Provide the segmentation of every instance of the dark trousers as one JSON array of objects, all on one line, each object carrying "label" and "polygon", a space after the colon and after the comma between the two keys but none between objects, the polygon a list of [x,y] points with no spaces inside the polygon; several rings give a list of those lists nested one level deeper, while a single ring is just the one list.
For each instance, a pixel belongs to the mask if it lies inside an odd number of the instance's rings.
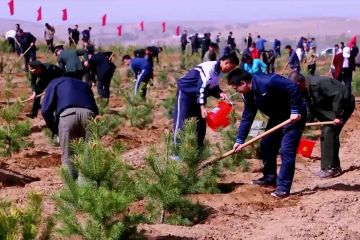
[{"label": "dark trousers", "polygon": [[201,55],[201,59],[202,61],[207,51],[206,49],[202,49]]},{"label": "dark trousers", "polygon": [[29,67],[28,69],[28,65],[31,59],[31,61],[36,61],[36,51],[34,46],[32,49],[27,52],[24,56],[25,70],[26,71],[28,71]]},{"label": "dark trousers", "polygon": [[193,53],[198,53],[198,48],[196,46],[192,45],[192,51],[191,55],[195,54]]},{"label": "dark trousers", "polygon": [[147,84],[149,83],[151,76],[152,73],[147,73],[143,70],[137,77],[134,88],[134,95],[135,97],[138,93],[138,92],[140,88],[141,94],[140,92],[142,98],[144,99],[146,98],[147,88]]},{"label": "dark trousers", "polygon": [[[332,125],[327,125],[323,127],[321,135],[321,169],[323,170],[340,167],[339,151],[340,145],[340,141],[339,136],[342,129],[344,125],[336,126]],[[344,124],[345,124],[350,117],[353,112],[355,108],[355,99],[352,95],[349,103],[345,108],[343,118]]]},{"label": "dark trousers", "polygon": [[9,44],[11,48],[11,52],[14,53],[16,51],[15,46],[15,39],[10,37],[7,38],[8,44]]},{"label": "dark trousers", "polygon": [[60,114],[58,127],[59,131],[59,138],[61,150],[62,151],[61,156],[62,165],[67,169],[70,175],[75,179],[78,177],[78,172],[75,167],[72,161],[71,156],[71,151],[70,144],[72,140],[78,139],[82,137],[85,138],[87,137],[86,126],[87,128],[88,121],[95,117],[95,113],[87,109],[83,108],[67,108]]},{"label": "dark trousers", "polygon": [[341,80],[344,82],[346,89],[345,97],[349,99],[352,93],[352,85],[351,87],[352,79],[352,70],[349,68],[343,68],[341,76]]},{"label": "dark trousers", "polygon": [[316,68],[316,64],[314,63],[315,64],[310,64],[307,66],[308,70],[308,73],[313,76],[315,75]]},{"label": "dark trousers", "polygon": [[206,121],[201,115],[200,107],[197,103],[196,95],[191,95],[185,93],[178,89],[177,97],[174,114],[174,124],[173,128],[174,132],[174,143],[177,144],[177,137],[179,132],[183,127],[186,120],[192,117],[195,117],[197,121],[197,143],[199,148],[204,147],[204,141],[206,133]]},{"label": "dark trousers", "polygon": [[275,49],[274,53],[275,51],[275,57],[278,58],[276,57],[281,57],[281,50],[279,49]]},{"label": "dark trousers", "polygon": [[[33,101],[33,103],[31,113],[34,117],[36,117],[41,106],[41,97],[36,97]],[[42,93],[43,93],[46,88],[48,84],[48,82],[43,82],[39,81],[36,86],[35,92],[36,96]]]},{"label": "dark trousers", "polygon": [[181,44],[181,49],[182,53],[184,53],[186,49],[186,44]]},{"label": "dark trousers", "polygon": [[[295,164],[297,149],[304,127],[306,119],[306,112],[302,114],[302,119],[295,123],[291,123],[281,130],[279,130],[272,134],[264,138],[261,142],[262,157],[264,166],[263,173],[265,180],[270,181],[277,181],[277,190],[281,191],[290,192],[295,170]],[[284,116],[280,118],[274,118],[270,117],[266,130],[267,130],[275,126],[288,119],[288,116]],[[278,176],[277,173],[277,164],[276,159],[279,152],[281,156],[281,166]]]},{"label": "dark trousers", "polygon": [[110,86],[111,80],[113,76],[114,71],[109,71],[109,72],[104,74],[101,78],[98,79],[97,86],[98,93],[101,98],[109,98],[110,94]]},{"label": "dark trousers", "polygon": [[49,51],[50,50],[52,53],[54,50],[53,39],[48,39],[50,40],[46,40],[46,43]]}]

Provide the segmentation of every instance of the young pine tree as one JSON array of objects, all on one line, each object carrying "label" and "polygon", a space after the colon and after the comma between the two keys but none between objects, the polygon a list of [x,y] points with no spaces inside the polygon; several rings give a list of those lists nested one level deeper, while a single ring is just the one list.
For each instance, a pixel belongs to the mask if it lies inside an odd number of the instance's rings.
[{"label": "young pine tree", "polygon": [[[154,106],[151,100],[146,99],[146,100],[143,99],[140,94],[133,96],[132,93],[125,92],[124,95],[126,102],[126,109],[122,112],[119,113],[120,116],[125,118],[129,121],[131,126],[140,128],[141,129],[145,128],[148,124],[152,123],[153,119],[153,113],[152,111]],[[141,85],[140,88],[138,89],[141,89]]]},{"label": "young pine tree", "polygon": [[[222,129],[221,132],[223,142],[222,144],[218,143],[216,144],[221,153],[223,153],[232,149],[237,131],[238,130],[236,126],[237,118],[235,111],[232,111],[229,116],[230,124],[226,129]],[[249,164],[245,158],[244,153],[239,152],[241,153],[234,154],[222,161],[224,167],[233,171],[237,168],[235,167],[241,166],[243,171],[248,171],[249,169]]]},{"label": "young pine tree", "polygon": [[90,240],[127,239],[140,239],[141,237],[136,231],[136,226],[143,218],[139,215],[129,213],[129,206],[133,203],[137,196],[134,182],[128,175],[129,170],[128,166],[121,162],[118,158],[118,152],[113,149],[107,149],[101,145],[98,130],[93,129],[99,127],[92,125],[90,141],[86,142],[82,139],[73,144],[73,160],[79,172],[79,177],[76,181],[72,179],[66,171],[62,170],[62,175],[64,182],[64,187],[56,197],[56,205],[58,210],[55,216],[60,223],[58,231],[63,237],[79,236],[83,239]]},{"label": "young pine tree", "polygon": [[[30,193],[28,196],[29,200],[28,204],[23,208],[21,209],[15,206],[11,203],[7,201],[0,200],[0,239],[13,240],[22,239],[27,240],[31,240],[36,239],[39,233],[38,229],[40,224],[41,216],[41,211],[42,197],[38,194],[34,193]],[[46,236],[41,239],[48,239]]]},{"label": "young pine tree", "polygon": [[[190,225],[205,216],[205,208],[197,203],[195,204],[186,198],[186,194],[192,193],[213,192],[218,192],[216,180],[217,178],[216,171],[211,168],[206,170],[200,175],[196,174],[196,170],[199,165],[208,155],[208,149],[198,150],[196,140],[196,119],[191,119],[185,123],[184,129],[180,134],[179,138],[180,142],[179,146],[174,147],[170,133],[165,134],[164,141],[164,150],[159,149],[159,146],[152,146],[149,150],[146,159],[146,166],[139,176],[139,188],[148,201],[148,216],[151,221],[156,222],[166,222],[171,224]],[[174,161],[171,157],[176,151],[179,156],[181,161]]]},{"label": "young pine tree", "polygon": [[23,108],[22,104],[18,102],[14,103],[16,104],[8,105],[4,108],[0,109],[0,119],[4,120],[5,124],[0,127],[0,156],[11,156],[12,153],[18,151],[22,148],[26,147],[31,146],[31,143],[27,142],[25,138],[27,136],[31,133],[31,127],[29,121],[19,121],[18,116]]}]

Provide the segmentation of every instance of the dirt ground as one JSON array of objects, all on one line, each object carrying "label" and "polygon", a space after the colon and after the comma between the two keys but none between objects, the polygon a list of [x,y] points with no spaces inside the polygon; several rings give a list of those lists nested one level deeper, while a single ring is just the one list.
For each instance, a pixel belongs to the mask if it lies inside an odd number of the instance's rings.
[{"label": "dirt ground", "polygon": [[[319,158],[320,152],[318,143],[311,159],[298,157],[291,197],[283,200],[272,199],[269,193],[274,189],[255,186],[250,184],[251,180],[261,177],[261,161],[257,159],[250,159],[250,171],[245,173],[239,170],[235,172],[226,172],[221,180],[231,191],[221,194],[201,194],[188,197],[209,207],[212,213],[202,222],[191,227],[175,226],[162,224],[156,225],[140,225],[140,229],[145,230],[149,239],[277,239],[360,239],[360,185],[359,181],[360,171],[359,157],[360,153],[360,146],[357,141],[360,134],[358,123],[360,119],[360,106],[356,110],[343,131],[341,137],[341,162],[344,173],[335,179],[321,180],[313,174],[319,170],[320,163]],[[60,149],[56,146],[52,146],[42,132],[45,124],[39,115],[37,119],[31,120],[32,128],[32,133],[29,138],[34,144],[33,148],[25,149],[9,158],[0,159],[0,198],[11,200],[21,204],[26,200],[27,193],[34,191],[41,192],[44,196],[43,215],[48,215],[55,211],[51,196],[62,187],[62,182],[59,176],[60,162]],[[156,101],[154,122],[145,129],[141,130],[127,126],[121,126],[113,139],[107,141],[119,140],[125,145],[126,149],[122,156],[124,160],[135,167],[141,166],[148,146],[162,141],[161,136],[166,129],[171,129],[171,121],[165,118],[158,100]],[[16,77],[15,82],[14,92],[23,94],[30,91],[21,75]],[[149,93],[155,99],[163,99],[166,89],[156,89]],[[114,96],[110,101],[110,109],[116,111],[121,100]],[[214,141],[220,136],[209,129],[207,137],[210,141]],[[29,111],[30,103],[25,110]]]}]

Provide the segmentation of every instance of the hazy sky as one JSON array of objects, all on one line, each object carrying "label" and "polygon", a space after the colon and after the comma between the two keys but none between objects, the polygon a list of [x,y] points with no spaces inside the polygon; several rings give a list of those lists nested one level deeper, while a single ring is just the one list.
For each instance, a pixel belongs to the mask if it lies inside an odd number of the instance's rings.
[{"label": "hazy sky", "polygon": [[54,24],[62,23],[61,18],[62,14],[61,10],[66,7],[68,11],[69,18],[67,23],[80,23],[101,22],[101,16],[106,13],[108,22],[119,23],[138,22],[142,20],[147,21],[183,21],[206,20],[237,22],[244,22],[271,19],[298,18],[305,17],[335,17],[360,18],[360,0],[15,0],[15,14],[10,17],[9,9],[7,4],[9,0],[0,0],[0,18],[16,19],[36,22],[36,10],[42,5],[43,18],[42,22],[48,22]]}]

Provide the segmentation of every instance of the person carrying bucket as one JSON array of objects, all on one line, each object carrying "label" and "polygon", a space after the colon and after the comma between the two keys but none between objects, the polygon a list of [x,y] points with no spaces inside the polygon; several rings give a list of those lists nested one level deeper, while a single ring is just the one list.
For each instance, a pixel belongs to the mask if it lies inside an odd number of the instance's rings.
[{"label": "person carrying bucket", "polygon": [[[289,196],[295,170],[296,151],[306,122],[306,106],[298,86],[288,79],[277,74],[267,75],[252,75],[247,72],[240,69],[236,69],[228,74],[228,84],[232,86],[236,91],[243,94],[245,106],[233,150],[237,152],[241,151],[244,146],[245,141],[258,110],[268,116],[269,120],[266,129],[267,130],[282,123],[287,120],[291,122],[280,130],[273,133],[263,138],[261,145],[261,150],[264,166],[262,178],[252,181],[253,184],[264,186],[276,186],[276,190],[270,194],[277,198],[284,198]],[[278,176],[277,173],[277,164],[276,159],[280,149],[282,163]]]},{"label": "person carrying bucket", "polygon": [[231,71],[239,64],[239,60],[236,54],[231,53],[222,57],[219,61],[211,61],[202,63],[198,65],[177,81],[178,88],[177,91],[177,96],[174,114],[174,124],[173,128],[174,134],[174,143],[176,144],[178,132],[183,127],[185,120],[194,117],[197,119],[197,143],[199,148],[202,148],[204,144],[204,140],[206,132],[206,123],[207,111],[205,107],[207,97],[212,96],[226,100],[227,98],[226,94],[219,88],[219,80],[221,79],[222,73],[227,73]]},{"label": "person carrying bucket", "polygon": [[322,76],[310,77],[306,80],[304,76],[293,72],[289,77],[297,84],[298,84],[307,103],[310,112],[318,121],[333,121],[333,125],[327,125],[323,127],[321,135],[321,170],[315,174],[321,178],[332,178],[340,175],[342,171],[340,166],[339,151],[340,146],[339,135],[344,125],[350,117],[354,110],[355,106],[355,99],[352,94],[349,98],[346,93],[346,87],[339,81],[329,77]]}]

